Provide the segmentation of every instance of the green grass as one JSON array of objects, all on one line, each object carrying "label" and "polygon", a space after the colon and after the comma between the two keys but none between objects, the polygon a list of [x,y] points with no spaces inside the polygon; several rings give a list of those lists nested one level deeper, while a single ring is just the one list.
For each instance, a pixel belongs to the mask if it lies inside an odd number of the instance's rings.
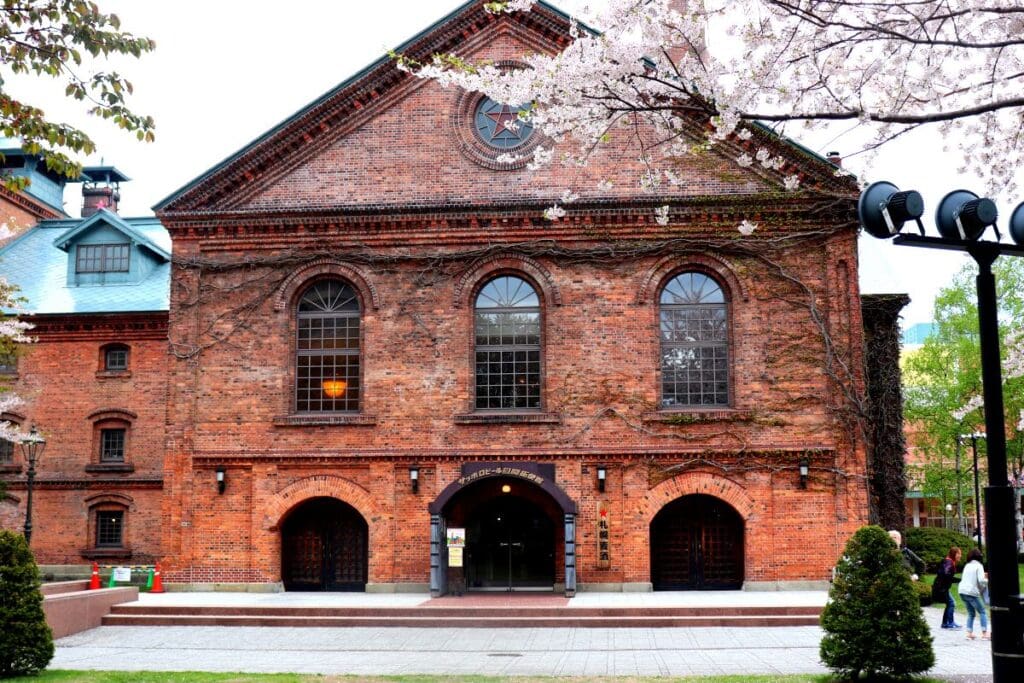
[{"label": "green grass", "polygon": [[[650,677],[497,677],[475,676],[320,676],[316,675],[179,672],[147,672],[48,670],[36,677],[26,677],[7,679],[27,683],[67,682],[82,683],[200,683],[209,682],[232,683],[425,683],[443,682],[460,683],[525,683],[532,681],[547,683],[584,683],[589,681],[613,683],[664,683],[668,681],[681,681],[697,683],[831,683],[835,680],[829,675],[744,675],[662,678]],[[913,678],[914,683],[941,683],[935,678]]]}]

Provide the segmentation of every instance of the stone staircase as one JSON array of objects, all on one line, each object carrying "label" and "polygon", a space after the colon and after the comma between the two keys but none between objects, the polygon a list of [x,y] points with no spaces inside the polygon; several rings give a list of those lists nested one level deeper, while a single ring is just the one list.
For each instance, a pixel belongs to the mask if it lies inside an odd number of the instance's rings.
[{"label": "stone staircase", "polygon": [[146,605],[138,603],[115,605],[103,619],[103,625],[162,626],[359,627],[494,628],[634,628],[657,627],[757,627],[818,625],[821,610],[818,606],[648,607],[588,607],[483,605],[451,606],[450,602],[434,605],[428,600],[424,605],[409,607],[227,606]]}]

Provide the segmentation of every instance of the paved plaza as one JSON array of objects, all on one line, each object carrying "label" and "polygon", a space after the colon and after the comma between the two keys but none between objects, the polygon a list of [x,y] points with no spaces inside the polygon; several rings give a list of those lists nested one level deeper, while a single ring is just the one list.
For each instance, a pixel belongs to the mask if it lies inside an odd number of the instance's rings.
[{"label": "paved plaza", "polygon": [[[825,673],[817,654],[822,631],[816,626],[760,628],[366,628],[170,627],[107,626],[60,639],[51,668],[70,669],[159,670],[229,672],[281,672],[368,675],[399,675],[403,674],[523,676],[672,676],[759,673]],[[424,595],[349,595],[281,594],[253,595],[192,593],[141,597],[156,604],[332,604],[349,606],[414,605],[424,602]],[[968,641],[962,631],[939,630],[941,610],[927,607],[925,616],[935,635],[936,665],[929,675],[943,677],[982,677],[991,674],[990,644],[986,641]],[[742,598],[743,604],[777,604],[781,593],[703,593],[583,594],[569,602],[574,606],[629,605],[719,604]],[[787,593],[786,603],[823,604],[825,593],[809,592],[800,595]]]}]

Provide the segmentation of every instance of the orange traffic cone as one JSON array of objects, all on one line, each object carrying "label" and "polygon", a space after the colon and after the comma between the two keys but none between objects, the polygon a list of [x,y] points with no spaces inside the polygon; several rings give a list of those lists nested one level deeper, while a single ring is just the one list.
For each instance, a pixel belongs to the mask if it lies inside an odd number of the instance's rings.
[{"label": "orange traffic cone", "polygon": [[89,590],[98,589],[101,587],[100,580],[98,563],[94,562],[92,566],[91,579],[88,588]]},{"label": "orange traffic cone", "polygon": [[161,569],[159,561],[155,565],[152,587],[149,592],[152,593],[165,593],[164,589],[162,585]]}]

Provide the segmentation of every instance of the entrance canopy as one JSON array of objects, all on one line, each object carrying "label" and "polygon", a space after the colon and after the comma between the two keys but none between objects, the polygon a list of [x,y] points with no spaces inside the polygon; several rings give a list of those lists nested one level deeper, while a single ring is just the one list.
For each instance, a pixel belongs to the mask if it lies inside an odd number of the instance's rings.
[{"label": "entrance canopy", "polygon": [[537,486],[549,494],[561,508],[564,514],[575,515],[577,511],[576,504],[554,481],[554,465],[529,462],[499,462],[497,463],[467,463],[462,466],[462,476],[444,489],[435,501],[429,504],[428,509],[431,515],[442,515],[451,499],[466,487],[487,478],[501,477],[522,479]]}]

